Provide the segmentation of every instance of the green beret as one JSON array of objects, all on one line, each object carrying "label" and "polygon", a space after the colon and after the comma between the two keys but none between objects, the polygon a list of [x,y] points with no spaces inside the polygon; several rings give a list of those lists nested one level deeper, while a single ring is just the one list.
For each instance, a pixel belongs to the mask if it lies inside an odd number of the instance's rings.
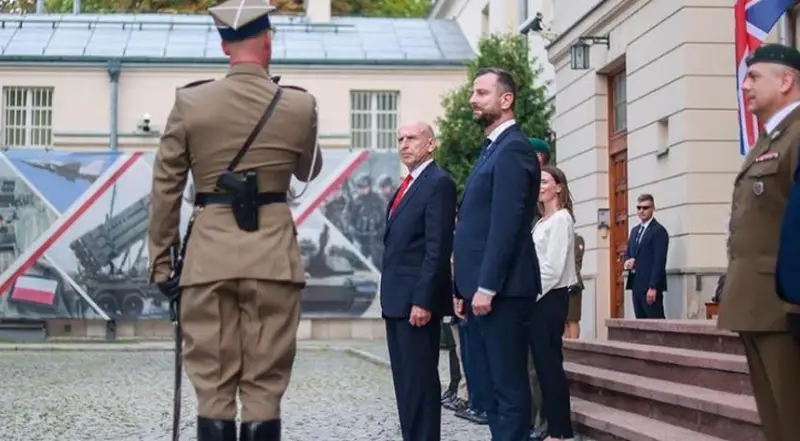
[{"label": "green beret", "polygon": [[550,153],[550,149],[548,144],[543,139],[533,137],[528,139],[529,142],[532,146],[536,152],[548,154]]},{"label": "green beret", "polygon": [[758,63],[768,63],[781,64],[800,71],[800,52],[795,48],[779,44],[767,44],[762,46],[755,51],[745,60],[748,67]]}]

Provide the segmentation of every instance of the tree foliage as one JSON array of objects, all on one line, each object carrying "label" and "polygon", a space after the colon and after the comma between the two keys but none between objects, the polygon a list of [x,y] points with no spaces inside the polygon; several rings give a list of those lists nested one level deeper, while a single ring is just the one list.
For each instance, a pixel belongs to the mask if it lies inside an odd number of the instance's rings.
[{"label": "tree foliage", "polygon": [[[203,13],[209,8],[225,0],[81,0],[81,12],[88,13]],[[331,6],[333,15],[345,15],[387,17],[425,17],[430,9],[430,0],[332,0]],[[0,13],[12,13],[35,12],[36,0],[0,0]],[[305,0],[270,0],[280,13],[293,14],[302,13],[305,9]],[[73,0],[45,0],[45,10],[49,13],[70,13],[73,9]]]},{"label": "tree foliage", "polygon": [[[474,122],[471,107],[469,103],[474,76],[478,69],[486,67],[497,67],[507,70],[513,77],[518,87],[518,93],[515,106],[515,119],[523,131],[530,137],[538,137],[548,141],[553,146],[553,133],[549,126],[553,108],[547,97],[546,85],[537,83],[542,70],[536,59],[530,60],[527,43],[521,35],[489,35],[479,42],[478,56],[468,65],[468,82],[461,87],[451,92],[443,98],[444,116],[437,120],[439,131],[439,147],[436,152],[436,162],[450,172],[457,184],[459,196],[463,190],[464,183],[479,155],[481,144],[485,136],[478,124]],[[554,150],[551,156],[555,156]]]}]

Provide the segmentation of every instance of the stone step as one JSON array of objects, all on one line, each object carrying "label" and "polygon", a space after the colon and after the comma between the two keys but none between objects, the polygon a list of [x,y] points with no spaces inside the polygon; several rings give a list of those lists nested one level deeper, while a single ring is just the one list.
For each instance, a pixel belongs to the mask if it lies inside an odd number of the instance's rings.
[{"label": "stone step", "polygon": [[564,365],[570,384],[570,390],[572,396],[613,408],[651,418],[689,430],[698,432],[732,441],[764,441],[754,400],[751,396],[725,392],[593,367],[565,361]]},{"label": "stone step", "polygon": [[724,439],[696,432],[637,414],[619,410],[596,403],[573,397],[571,401],[573,422],[578,433],[596,441],[725,441]]},{"label": "stone step", "polygon": [[609,340],[698,350],[709,352],[715,352],[744,355],[744,348],[738,335],[729,331],[718,329],[715,320],[676,320],[670,319],[664,320],[630,319],[606,319]]},{"label": "stone step", "polygon": [[752,395],[752,388],[749,376],[749,370],[744,356],[740,355],[630,343],[618,341],[600,341],[564,340],[564,355],[566,361],[653,378],[738,394]]}]

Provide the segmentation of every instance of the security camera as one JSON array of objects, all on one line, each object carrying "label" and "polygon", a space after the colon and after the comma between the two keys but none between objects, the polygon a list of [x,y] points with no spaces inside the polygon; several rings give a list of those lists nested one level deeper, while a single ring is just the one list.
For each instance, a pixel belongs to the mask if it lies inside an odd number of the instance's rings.
[{"label": "security camera", "polygon": [[518,30],[522,35],[527,35],[531,32],[539,35],[548,40],[555,40],[559,35],[551,31],[549,26],[545,27],[543,23],[543,16],[541,12],[537,12],[535,15],[527,20],[519,26]]},{"label": "security camera", "polygon": [[150,124],[151,122],[151,118],[150,114],[145,113],[142,117],[141,123],[139,125],[139,129],[143,132],[150,132],[151,128]]}]

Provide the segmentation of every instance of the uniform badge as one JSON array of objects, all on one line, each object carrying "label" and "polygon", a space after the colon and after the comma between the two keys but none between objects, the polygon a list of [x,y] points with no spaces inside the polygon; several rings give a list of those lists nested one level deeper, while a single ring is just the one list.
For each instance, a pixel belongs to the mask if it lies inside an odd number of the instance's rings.
[{"label": "uniform badge", "polygon": [[779,157],[779,152],[770,152],[762,154],[755,159],[755,163],[759,163],[776,159]]},{"label": "uniform badge", "polygon": [[753,193],[757,196],[759,196],[763,194],[764,190],[764,185],[763,181],[758,181],[754,182],[753,187]]}]

